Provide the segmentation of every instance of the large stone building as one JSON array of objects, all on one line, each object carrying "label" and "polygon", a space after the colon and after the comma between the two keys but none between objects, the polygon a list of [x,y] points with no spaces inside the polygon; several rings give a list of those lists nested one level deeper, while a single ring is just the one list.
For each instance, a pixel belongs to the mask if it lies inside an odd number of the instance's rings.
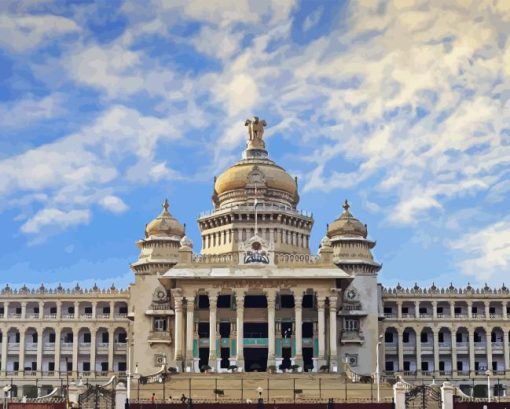
[{"label": "large stone building", "polygon": [[1,292],[0,311],[1,379],[21,383],[42,377],[42,384],[55,385],[66,375],[96,380],[127,371],[143,374],[156,373],[163,364],[180,372],[216,371],[280,371],[291,368],[298,372],[327,370],[341,373],[346,362],[358,374],[373,374],[376,368],[376,351],[380,350],[381,372],[416,377],[455,378],[484,376],[487,368],[504,378],[509,365],[508,290],[439,288],[387,289],[378,284],[377,275],[381,267],[370,253],[376,243],[368,238],[367,227],[353,216],[346,200],[341,215],[329,224],[315,256],[308,247],[313,221],[311,214],[298,209],[299,198],[297,181],[269,158],[263,137],[265,122],[255,117],[246,121],[248,140],[241,159],[214,180],[213,210],[197,219],[201,234],[201,252],[194,255],[192,242],[186,237],[184,225],[171,215],[167,200],[160,215],[146,225],[144,238],[137,242],[141,255],[132,265],[134,280],[128,291],[91,289],[21,290],[14,291],[7,287]]}]

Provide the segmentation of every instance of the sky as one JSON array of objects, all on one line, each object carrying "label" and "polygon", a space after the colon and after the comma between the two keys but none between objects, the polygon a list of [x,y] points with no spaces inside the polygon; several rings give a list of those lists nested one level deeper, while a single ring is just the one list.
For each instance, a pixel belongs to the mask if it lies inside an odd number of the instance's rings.
[{"label": "sky", "polygon": [[384,284],[456,286],[510,283],[510,1],[399,0],[395,1],[192,0],[98,1],[3,0],[0,7],[0,285],[91,285],[126,287],[134,278],[129,266],[139,256],[135,242],[143,237],[144,225],[159,214],[163,200],[169,198],[171,214],[187,225],[187,233],[200,251],[196,216],[212,208],[213,178],[239,159],[246,140],[245,119],[256,115],[268,121],[265,136],[270,157],[298,178],[301,199],[299,208],[313,213],[315,221],[311,245],[314,254],[328,224],[340,215],[346,197],[354,215],[369,226],[369,238],[376,240],[375,258],[384,265],[378,279]]}]

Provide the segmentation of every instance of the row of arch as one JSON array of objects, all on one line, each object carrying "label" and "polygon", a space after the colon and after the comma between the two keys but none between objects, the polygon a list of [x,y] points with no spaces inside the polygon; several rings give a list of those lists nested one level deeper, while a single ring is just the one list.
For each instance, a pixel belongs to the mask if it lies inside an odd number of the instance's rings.
[{"label": "row of arch", "polygon": [[474,343],[485,344],[488,339],[487,336],[490,335],[490,343],[504,343],[505,335],[508,339],[510,336],[510,331],[506,331],[502,328],[497,326],[492,328],[481,327],[470,328],[461,326],[457,328],[452,329],[448,327],[442,327],[435,329],[428,327],[423,327],[420,331],[412,327],[406,327],[402,329],[394,327],[387,327],[385,330],[385,344],[394,344],[402,339],[402,343],[410,343],[415,342],[419,333],[421,343],[431,343],[436,332],[440,343],[453,344],[452,334],[455,334],[455,343],[468,343],[470,339],[468,338],[472,335]]}]

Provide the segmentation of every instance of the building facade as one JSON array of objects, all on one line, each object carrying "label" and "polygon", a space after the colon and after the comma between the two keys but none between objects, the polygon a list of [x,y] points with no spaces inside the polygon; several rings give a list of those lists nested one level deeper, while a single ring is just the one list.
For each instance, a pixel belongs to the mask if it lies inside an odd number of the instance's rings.
[{"label": "building facade", "polygon": [[0,298],[0,368],[2,380],[23,383],[38,378],[45,385],[57,386],[64,376],[99,381],[115,374],[135,373],[149,375],[158,372],[163,366],[172,367],[178,372],[281,371],[292,369],[297,372],[344,371],[346,362],[357,374],[371,375],[375,373],[378,350],[381,374],[402,374],[413,379],[427,377],[454,379],[484,377],[488,370],[505,379],[509,365],[508,289],[440,289],[433,286],[427,289],[382,288],[377,279],[380,266],[371,254],[376,242],[369,240],[367,226],[354,217],[347,200],[339,217],[328,225],[316,255],[309,248],[309,240],[314,221],[310,213],[298,209],[299,197],[297,180],[269,158],[263,136],[266,122],[255,117],[245,122],[249,136],[241,160],[214,179],[212,199],[213,210],[198,217],[201,240],[199,254],[194,254],[192,241],[185,235],[185,226],[172,215],[166,200],[160,214],[145,227],[144,237],[136,243],[141,253],[132,266],[134,279],[128,290],[38,289],[2,290]]}]

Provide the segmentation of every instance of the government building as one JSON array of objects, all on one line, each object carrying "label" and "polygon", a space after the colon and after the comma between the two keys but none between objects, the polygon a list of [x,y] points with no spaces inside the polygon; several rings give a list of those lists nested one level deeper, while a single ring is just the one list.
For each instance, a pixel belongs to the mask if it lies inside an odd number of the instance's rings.
[{"label": "government building", "polygon": [[246,121],[247,144],[240,160],[214,179],[212,198],[213,209],[197,218],[202,242],[193,244],[186,235],[184,224],[172,215],[166,199],[160,214],[146,225],[143,236],[136,244],[140,251],[138,259],[132,263],[133,282],[127,290],[91,288],[12,289],[7,286],[0,292],[0,384],[24,385],[35,381],[51,389],[70,378],[103,383],[114,374],[125,378],[126,373],[149,376],[165,368],[177,373],[220,372],[330,372],[375,376],[378,361],[381,376],[401,375],[409,382],[431,379],[448,379],[454,382],[485,380],[488,371],[504,383],[509,376],[509,292],[507,288],[419,288],[386,288],[377,281],[381,266],[371,254],[376,244],[369,236],[367,226],[354,217],[349,204],[346,200],[339,216],[327,226],[317,251],[310,249],[309,240],[314,221],[310,212],[299,210],[298,181],[270,159],[264,140],[265,121],[255,117]]}]

